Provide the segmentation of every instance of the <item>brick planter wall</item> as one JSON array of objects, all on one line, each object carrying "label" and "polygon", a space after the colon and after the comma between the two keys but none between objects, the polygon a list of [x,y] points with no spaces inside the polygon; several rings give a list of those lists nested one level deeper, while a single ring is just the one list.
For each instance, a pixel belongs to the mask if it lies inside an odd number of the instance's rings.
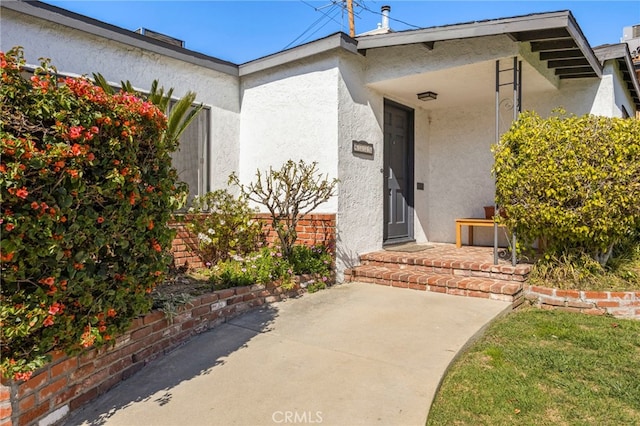
[{"label": "brick planter wall", "polygon": [[29,381],[16,383],[4,380],[0,385],[0,426],[18,426],[34,424],[50,425],[64,418],[67,414],[100,395],[137,372],[152,360],[179,346],[191,337],[205,331],[255,307],[302,294],[308,277],[303,276],[292,290],[286,291],[274,284],[235,288],[218,291],[195,298],[190,305],[181,308],[170,323],[162,311],[155,311],[135,320],[129,330],[117,339],[114,347],[94,349],[75,357],[68,357],[61,352],[53,353],[51,363],[34,373]]},{"label": "brick planter wall", "polygon": [[[296,229],[298,236],[297,243],[312,246],[316,244],[322,244],[333,247],[335,242],[336,214],[309,214],[301,218]],[[181,220],[176,220],[168,224],[177,230],[177,234],[172,244],[172,251],[174,255],[175,266],[179,267],[186,265],[191,268],[197,268],[204,267],[202,260],[197,256],[193,250],[197,245],[197,238],[188,231],[185,224],[192,215],[184,215]],[[278,244],[278,239],[277,235],[272,227],[270,215],[266,213],[258,213],[255,217],[264,221],[267,235],[267,241],[269,245]]]},{"label": "brick planter wall", "polygon": [[568,311],[579,312],[598,315],[609,314],[619,318],[640,319],[640,292],[591,291],[565,290],[535,286],[525,286],[525,299],[533,305],[546,309],[560,309]]}]

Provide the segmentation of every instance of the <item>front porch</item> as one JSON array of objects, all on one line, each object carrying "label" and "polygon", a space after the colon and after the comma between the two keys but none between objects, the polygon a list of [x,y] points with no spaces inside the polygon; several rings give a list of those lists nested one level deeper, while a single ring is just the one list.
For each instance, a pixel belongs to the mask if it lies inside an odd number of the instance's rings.
[{"label": "front porch", "polygon": [[512,302],[515,308],[524,300],[523,286],[531,269],[531,264],[520,264],[513,267],[508,260],[500,260],[498,265],[493,265],[493,249],[489,247],[465,246],[458,248],[453,244],[437,243],[425,244],[426,249],[414,252],[396,251],[390,249],[360,255],[361,265],[345,271],[345,281],[369,283],[470,297],[479,297]]}]

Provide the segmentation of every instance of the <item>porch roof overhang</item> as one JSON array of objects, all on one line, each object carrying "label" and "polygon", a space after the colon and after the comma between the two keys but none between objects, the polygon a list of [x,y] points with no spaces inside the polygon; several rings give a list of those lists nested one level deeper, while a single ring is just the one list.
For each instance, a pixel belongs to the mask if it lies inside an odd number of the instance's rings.
[{"label": "porch roof overhang", "polygon": [[539,54],[540,61],[546,62],[548,68],[553,69],[556,76],[560,79],[595,77],[602,77],[602,65],[591,48],[570,11],[553,12],[443,26],[374,35],[356,37],[359,51],[363,54],[369,49],[415,44],[419,44],[433,50],[435,43],[449,40],[475,38],[485,36],[506,35],[516,42],[529,42],[532,52]]},{"label": "porch roof overhang", "polygon": [[637,109],[640,109],[640,83],[637,76],[632,58],[626,43],[621,43],[617,44],[613,44],[598,46],[594,48],[594,52],[603,65],[607,61],[613,60],[617,62],[627,88]]}]

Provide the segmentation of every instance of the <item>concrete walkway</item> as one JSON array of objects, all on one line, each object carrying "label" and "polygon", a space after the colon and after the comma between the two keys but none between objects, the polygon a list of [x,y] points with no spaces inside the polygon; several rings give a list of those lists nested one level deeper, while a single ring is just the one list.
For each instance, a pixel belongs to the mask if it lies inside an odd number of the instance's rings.
[{"label": "concrete walkway", "polygon": [[147,366],[139,373],[72,415],[66,425],[261,425],[284,424],[362,425],[424,425],[430,405],[440,380],[452,359],[474,335],[493,318],[510,308],[510,303],[357,283],[350,283],[250,312],[190,340],[187,344]]}]

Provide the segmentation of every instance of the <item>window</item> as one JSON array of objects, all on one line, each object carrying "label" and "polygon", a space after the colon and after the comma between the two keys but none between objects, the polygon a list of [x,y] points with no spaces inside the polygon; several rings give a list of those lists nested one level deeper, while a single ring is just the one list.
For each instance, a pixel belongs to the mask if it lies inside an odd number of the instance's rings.
[{"label": "window", "polygon": [[190,203],[195,196],[202,195],[209,191],[210,171],[209,146],[210,124],[210,109],[205,107],[201,111],[182,134],[180,138],[180,144],[177,151],[172,154],[173,165],[177,170],[180,181],[187,183],[189,190],[188,202]]}]

